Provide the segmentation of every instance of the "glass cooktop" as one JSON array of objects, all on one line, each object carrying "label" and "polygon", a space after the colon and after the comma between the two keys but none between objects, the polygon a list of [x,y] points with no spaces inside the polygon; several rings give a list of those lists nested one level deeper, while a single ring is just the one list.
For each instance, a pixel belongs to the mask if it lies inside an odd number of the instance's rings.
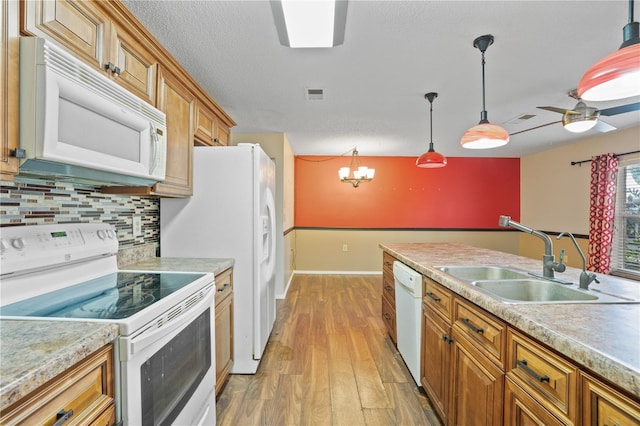
[{"label": "glass cooktop", "polygon": [[129,317],[158,301],[167,297],[204,276],[206,274],[192,273],[164,273],[119,271],[85,282],[8,305],[0,307],[0,316],[69,318],[106,319],[121,319]]}]

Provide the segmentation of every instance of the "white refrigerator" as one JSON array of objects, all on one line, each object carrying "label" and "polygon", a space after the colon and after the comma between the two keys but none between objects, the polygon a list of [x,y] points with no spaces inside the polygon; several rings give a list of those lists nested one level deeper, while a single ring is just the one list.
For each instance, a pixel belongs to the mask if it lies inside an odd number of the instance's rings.
[{"label": "white refrigerator", "polygon": [[194,147],[193,172],[193,196],[185,199],[162,199],[160,203],[160,253],[162,257],[234,258],[233,280],[234,290],[233,318],[234,363],[230,373],[239,374],[252,374],[256,372],[275,320],[275,258],[276,254],[275,223],[275,165],[258,144],[239,144],[238,146],[218,147]]}]

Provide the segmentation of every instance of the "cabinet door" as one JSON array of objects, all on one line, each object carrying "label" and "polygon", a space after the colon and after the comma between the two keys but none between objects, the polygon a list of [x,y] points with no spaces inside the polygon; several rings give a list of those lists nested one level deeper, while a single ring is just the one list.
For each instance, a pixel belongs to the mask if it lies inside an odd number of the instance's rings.
[{"label": "cabinet door", "polygon": [[621,425],[636,425],[640,424],[640,404],[623,395],[600,381],[582,372],[581,378],[582,388],[582,404],[583,416],[582,423],[586,425],[608,426]]},{"label": "cabinet door", "polygon": [[200,101],[196,101],[196,110],[194,124],[195,124],[194,129],[195,133],[194,135],[196,142],[202,145],[214,145],[216,121],[214,114]]},{"label": "cabinet door", "polygon": [[508,376],[505,382],[504,412],[505,424],[516,426],[562,426],[566,425],[547,411],[540,403],[536,401],[513,381]]},{"label": "cabinet door", "polygon": [[449,377],[449,365],[451,345],[450,326],[435,311],[423,303],[422,329],[421,366],[421,382],[425,391],[444,423],[447,424]]},{"label": "cabinet door", "polygon": [[227,378],[232,365],[233,355],[233,294],[229,294],[226,298],[216,305],[215,322],[215,342],[216,364],[216,396],[220,392]]},{"label": "cabinet door", "polygon": [[1,24],[0,39],[0,81],[5,83],[0,85],[0,180],[12,180],[14,175],[18,173],[18,160],[10,155],[11,151],[17,148],[19,144],[18,121],[19,91],[18,93],[19,51],[18,24],[18,0],[11,0],[0,3],[0,20]]},{"label": "cabinet door", "polygon": [[158,108],[167,114],[167,154],[166,177],[164,182],[155,185],[153,191],[155,195],[173,196],[178,197],[192,195],[193,125],[192,127],[195,96],[184,86],[180,82],[175,76],[164,69],[160,67],[158,81]]},{"label": "cabinet door", "polygon": [[456,425],[487,425],[502,426],[503,411],[504,372],[478,351],[464,336],[458,329],[454,328],[452,332],[454,342],[451,357],[451,369],[449,419],[449,424]]},{"label": "cabinet door", "polygon": [[117,23],[113,22],[111,26],[111,50],[109,65],[113,65],[112,75],[119,84],[145,101],[153,105],[156,103],[156,80],[158,61],[145,46],[138,41],[142,39],[142,35],[136,33],[135,29],[127,29]]},{"label": "cabinet door", "polygon": [[214,139],[214,144],[222,146],[228,146],[229,141],[230,129],[227,125],[217,120],[216,123],[216,128],[215,132],[216,136]]},{"label": "cabinet door", "polygon": [[63,46],[89,64],[98,69],[102,69],[109,52],[108,44],[109,22],[105,15],[91,2],[85,1],[57,0],[27,0],[21,2],[22,8],[22,32],[26,35],[32,35],[52,40]]}]

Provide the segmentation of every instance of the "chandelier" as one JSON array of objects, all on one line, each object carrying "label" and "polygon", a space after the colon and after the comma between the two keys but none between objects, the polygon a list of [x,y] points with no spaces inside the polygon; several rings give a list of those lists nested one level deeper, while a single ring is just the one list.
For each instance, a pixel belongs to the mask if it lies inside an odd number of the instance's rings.
[{"label": "chandelier", "polygon": [[354,148],[352,153],[351,162],[349,167],[343,167],[339,169],[338,173],[341,181],[345,183],[351,183],[354,188],[359,186],[361,182],[368,182],[372,180],[375,173],[375,169],[369,168],[361,165],[358,153],[357,148]]}]

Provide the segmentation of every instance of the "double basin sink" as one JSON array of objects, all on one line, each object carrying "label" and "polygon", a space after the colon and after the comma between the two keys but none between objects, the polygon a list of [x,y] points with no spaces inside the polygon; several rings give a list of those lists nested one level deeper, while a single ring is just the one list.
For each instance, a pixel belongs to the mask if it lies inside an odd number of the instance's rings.
[{"label": "double basin sink", "polygon": [[528,272],[509,267],[480,265],[478,266],[443,266],[438,268],[443,272],[471,284],[485,293],[505,303],[631,303],[637,301],[594,290],[580,290],[576,284],[571,285],[561,284],[543,279],[536,278]]}]

